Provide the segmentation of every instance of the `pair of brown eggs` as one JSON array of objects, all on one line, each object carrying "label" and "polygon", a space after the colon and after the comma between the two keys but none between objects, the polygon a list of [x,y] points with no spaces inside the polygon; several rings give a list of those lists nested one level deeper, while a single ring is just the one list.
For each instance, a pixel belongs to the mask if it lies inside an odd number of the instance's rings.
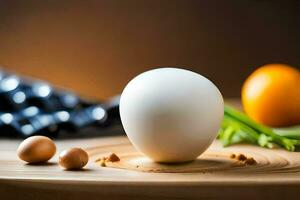
[{"label": "pair of brown eggs", "polygon": [[[33,136],[24,140],[19,146],[17,150],[18,157],[22,160],[26,162],[34,164],[35,163],[42,163],[46,162],[54,156],[56,152],[56,146],[54,142],[50,138],[43,136]],[[73,148],[62,151],[59,156],[59,165],[68,170],[74,170],[83,168],[88,162],[89,158],[87,152],[80,148]]]}]

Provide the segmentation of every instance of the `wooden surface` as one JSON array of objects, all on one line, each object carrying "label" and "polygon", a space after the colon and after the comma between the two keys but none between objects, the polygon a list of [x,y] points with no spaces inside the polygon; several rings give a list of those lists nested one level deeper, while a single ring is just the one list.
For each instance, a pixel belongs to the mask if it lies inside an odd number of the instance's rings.
[{"label": "wooden surface", "polygon": [[[90,162],[83,171],[64,171],[57,164],[57,155],[46,165],[28,165],[18,159],[15,152],[20,140],[0,140],[0,196],[6,199],[20,198],[25,199],[63,199],[67,197],[71,199],[80,199],[88,197],[90,199],[147,199],[164,198],[185,199],[183,198],[196,199],[202,197],[209,199],[239,197],[246,199],[282,199],[292,196],[296,197],[300,184],[300,152],[290,152],[280,149],[270,150],[248,145],[239,145],[223,149],[217,140],[197,161],[180,165],[162,165],[153,163],[135,151],[131,145],[125,137],[109,137],[105,138],[62,140],[56,141],[58,152],[69,147],[84,147],[90,155]],[[121,158],[121,162],[110,167],[101,167],[94,161],[111,152],[117,153]],[[229,157],[230,153],[240,153],[254,157],[258,163],[252,166],[244,165]],[[144,172],[153,167],[153,172]]]}]

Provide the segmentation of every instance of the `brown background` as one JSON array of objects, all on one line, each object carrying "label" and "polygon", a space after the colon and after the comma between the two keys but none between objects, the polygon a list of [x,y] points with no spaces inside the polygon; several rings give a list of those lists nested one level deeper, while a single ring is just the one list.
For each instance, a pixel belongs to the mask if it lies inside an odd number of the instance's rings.
[{"label": "brown background", "polygon": [[126,83],[137,74],[149,69],[161,66],[179,66],[196,71],[212,79],[221,90],[225,97],[239,96],[241,84],[249,73],[259,66],[268,63],[280,62],[300,67],[300,24],[299,5],[298,1],[237,0],[200,0],[196,1],[190,0],[144,0],[69,1],[48,0],[40,1],[26,1],[0,0],[0,64],[6,69],[19,73],[44,79],[58,85],[72,89],[82,94],[99,98],[106,98],[120,92]]}]

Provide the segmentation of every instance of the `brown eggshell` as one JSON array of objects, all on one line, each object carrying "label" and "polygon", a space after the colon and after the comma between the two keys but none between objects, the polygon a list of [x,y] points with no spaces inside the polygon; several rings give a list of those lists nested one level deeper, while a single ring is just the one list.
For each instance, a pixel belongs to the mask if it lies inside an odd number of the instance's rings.
[{"label": "brown eggshell", "polygon": [[80,148],[73,148],[65,150],[59,154],[59,164],[64,168],[68,170],[74,170],[83,168],[88,162],[89,158],[87,152]]},{"label": "brown eggshell", "polygon": [[18,157],[22,160],[27,162],[30,163],[40,163],[45,162],[52,158],[54,155],[56,151],[56,147],[54,143],[50,138],[43,136],[33,136],[24,140],[19,146],[17,150]]}]

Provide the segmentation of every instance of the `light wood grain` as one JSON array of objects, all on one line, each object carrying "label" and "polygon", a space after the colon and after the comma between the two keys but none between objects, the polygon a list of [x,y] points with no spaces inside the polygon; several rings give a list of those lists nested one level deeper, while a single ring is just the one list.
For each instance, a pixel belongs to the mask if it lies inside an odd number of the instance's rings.
[{"label": "light wood grain", "polygon": [[[57,164],[57,154],[47,165],[28,165],[17,158],[15,151],[20,141],[12,140],[0,140],[0,190],[1,198],[10,199],[21,197],[27,199],[53,199],[62,199],[66,197],[74,199],[80,199],[84,198],[95,199],[107,198],[112,199],[151,199],[158,198],[197,199],[201,197],[211,199],[219,198],[226,199],[233,197],[242,197],[246,199],[283,199],[288,196],[296,196],[300,185],[300,152],[290,152],[280,149],[270,150],[248,145],[238,145],[224,149],[217,141],[195,162],[175,166],[163,165],[153,163],[136,151],[125,137],[109,137],[105,138],[66,140],[55,141],[59,151],[73,146],[85,148],[90,156],[90,161],[84,171],[64,171]],[[115,152],[121,157],[122,163],[115,166],[101,167],[94,161],[111,152]],[[256,159],[258,165],[246,166],[229,158],[230,153],[243,153]],[[153,167],[155,173],[141,172]],[[138,164],[141,168],[136,168]]]},{"label": "light wood grain", "polygon": [[[193,175],[193,178],[189,176],[189,182],[196,178],[195,182],[199,180],[199,174],[203,174],[208,173],[213,175],[212,181],[217,181],[221,179],[217,175],[226,175],[224,181],[234,182],[235,175],[245,175],[250,173],[255,175],[255,180],[257,176],[272,175],[272,178],[281,177],[280,173],[284,173],[285,177],[289,175],[293,176],[297,173],[300,173],[300,153],[296,152],[288,152],[282,149],[273,149],[271,150],[249,145],[237,145],[232,147],[224,148],[221,145],[219,141],[215,141],[208,150],[199,157],[197,161],[177,164],[165,164],[152,162],[152,161],[134,149],[131,144],[111,145],[88,149],[91,155],[100,158],[110,154],[106,152],[112,152],[116,153],[122,159],[118,162],[106,162],[106,167],[145,172],[160,173],[198,173]],[[229,157],[233,154],[237,155],[242,154],[250,158],[254,158],[257,163],[252,165],[249,165],[235,158]],[[247,182],[252,179],[249,177],[243,180],[238,180],[239,183]],[[271,179],[266,179],[263,181],[272,182]],[[182,179],[177,179],[177,181],[185,181]],[[101,161],[97,161],[100,167]]]}]

